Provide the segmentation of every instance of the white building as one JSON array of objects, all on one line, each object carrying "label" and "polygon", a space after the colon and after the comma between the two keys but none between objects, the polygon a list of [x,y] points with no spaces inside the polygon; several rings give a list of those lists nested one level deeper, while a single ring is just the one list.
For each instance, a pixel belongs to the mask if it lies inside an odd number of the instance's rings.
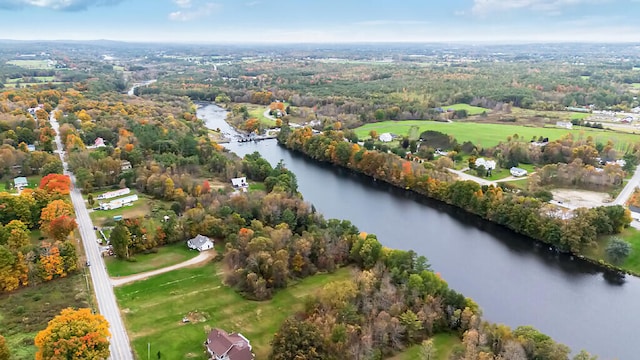
[{"label": "white building", "polygon": [[193,249],[199,251],[203,251],[211,249],[215,246],[214,245],[213,241],[209,238],[205,236],[199,234],[195,237],[187,241],[187,246],[191,249]]},{"label": "white building", "polygon": [[384,142],[391,142],[393,140],[393,136],[389,133],[384,133],[379,136],[379,141]]},{"label": "white building", "polygon": [[117,190],[108,192],[98,195],[96,199],[101,200],[106,199],[113,198],[129,194],[132,191],[128,188],[125,188]]},{"label": "white building", "polygon": [[560,128],[571,129],[573,128],[573,124],[570,122],[569,122],[560,121],[556,122],[556,127]]},{"label": "white building", "polygon": [[487,170],[492,170],[496,168],[496,162],[493,160],[487,160],[483,158],[478,158],[475,163],[476,167],[482,166]]},{"label": "white building", "polygon": [[244,192],[246,192],[249,185],[248,184],[246,180],[246,177],[241,177],[239,178],[235,178],[231,179],[232,185],[234,189],[239,190],[241,189]]},{"label": "white building", "polygon": [[100,209],[103,210],[109,210],[121,208],[121,207],[131,205],[136,201],[138,200],[138,196],[135,194],[129,196],[113,200],[107,203],[100,203]]},{"label": "white building", "polygon": [[515,167],[512,167],[510,170],[511,175],[515,177],[519,177],[526,176],[528,172],[524,169]]}]

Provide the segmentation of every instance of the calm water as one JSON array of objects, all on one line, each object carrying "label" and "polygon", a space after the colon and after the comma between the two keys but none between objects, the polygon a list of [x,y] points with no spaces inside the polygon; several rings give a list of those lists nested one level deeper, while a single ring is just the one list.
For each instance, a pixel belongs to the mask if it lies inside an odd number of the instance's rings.
[{"label": "calm water", "polygon": [[[234,143],[225,146],[240,156],[257,151],[274,165],[281,159],[297,175],[299,188],[305,199],[313,204],[327,218],[349,219],[362,231],[375,234],[385,246],[414,251],[427,257],[434,271],[439,272],[452,288],[475,300],[481,307],[487,320],[512,326],[531,325],[572,348],[575,354],[582,348],[605,359],[634,360],[640,358],[640,345],[635,327],[640,321],[640,307],[635,302],[640,299],[640,282],[636,277],[617,278],[587,263],[551,251],[546,247],[456,209],[371,180],[343,169],[317,163],[277,145],[275,139],[256,143]],[[199,109],[198,116],[206,120],[209,127],[222,129],[225,114],[214,104]]]}]

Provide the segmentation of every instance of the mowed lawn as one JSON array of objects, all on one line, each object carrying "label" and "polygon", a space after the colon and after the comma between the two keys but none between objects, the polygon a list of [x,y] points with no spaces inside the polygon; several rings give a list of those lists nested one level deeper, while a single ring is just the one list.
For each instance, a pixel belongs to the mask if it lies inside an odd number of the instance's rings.
[{"label": "mowed lawn", "polygon": [[[441,333],[432,337],[432,339],[435,351],[435,357],[430,360],[448,360],[451,354],[453,347],[461,342],[457,335],[448,333]],[[410,360],[421,359],[421,345],[417,344],[408,348],[404,351],[391,358],[391,360]]]},{"label": "mowed lawn", "polygon": [[[624,269],[633,271],[640,274],[640,231],[631,227],[623,230],[619,235],[614,235],[620,237],[631,244],[631,252],[628,258],[621,264],[619,266]],[[602,260],[609,262],[605,250],[612,236],[603,236],[598,239],[598,247],[590,249],[584,254],[591,259]]]},{"label": "mowed lawn", "polygon": [[[162,359],[207,359],[204,353],[203,343],[210,328],[218,327],[230,332],[240,332],[249,339],[257,359],[266,359],[270,351],[270,342],[284,320],[289,316],[303,309],[304,300],[306,296],[314,294],[327,283],[351,278],[351,268],[343,268],[332,274],[319,274],[305,279],[283,290],[277,292],[271,300],[258,302],[246,300],[232,289],[222,284],[221,263],[211,263],[199,268],[186,268],[159,275],[146,280],[115,288],[115,292],[123,315],[132,345],[139,358],[146,358],[148,342],[153,358],[160,350]],[[181,320],[185,315],[195,311],[200,313],[207,319],[202,322],[192,322],[183,324]]]},{"label": "mowed lawn", "polygon": [[470,141],[480,147],[491,147],[496,145],[500,142],[505,142],[509,136],[516,134],[524,141],[530,141],[535,135],[536,139],[540,136],[547,137],[553,141],[569,133],[573,134],[575,139],[591,136],[597,142],[607,143],[611,139],[619,150],[624,150],[627,145],[640,141],[640,135],[588,128],[578,127],[571,130],[549,127],[531,127],[525,126],[463,122],[453,122],[449,123],[421,120],[408,120],[406,121],[389,121],[367,124],[354,130],[360,139],[367,139],[371,130],[376,130],[379,135],[387,132],[399,135],[406,135],[412,126],[418,126],[421,132],[428,130],[438,131],[452,136],[457,139],[459,143]]},{"label": "mowed lawn", "polygon": [[460,110],[466,110],[468,115],[471,116],[475,115],[479,115],[483,113],[490,113],[491,111],[490,109],[469,105],[470,104],[458,103],[460,104],[455,104],[441,107],[445,110],[450,110],[450,109],[455,111]]},{"label": "mowed lawn", "polygon": [[185,261],[197,256],[199,252],[188,248],[184,242],[164,246],[157,249],[157,253],[143,254],[139,254],[135,255],[135,261],[128,261],[122,260],[112,257],[105,258],[107,269],[110,276],[114,277],[131,275],[154,270],[177,264]]},{"label": "mowed lawn", "polygon": [[[132,218],[141,217],[151,212],[151,202],[157,201],[145,195],[138,194],[139,199],[129,206],[124,206],[118,209],[106,210],[94,210],[89,214],[95,226],[102,226],[108,219],[112,219],[115,216],[120,215],[124,218]],[[105,201],[113,200],[112,198]],[[96,201],[95,207],[98,206]]]}]

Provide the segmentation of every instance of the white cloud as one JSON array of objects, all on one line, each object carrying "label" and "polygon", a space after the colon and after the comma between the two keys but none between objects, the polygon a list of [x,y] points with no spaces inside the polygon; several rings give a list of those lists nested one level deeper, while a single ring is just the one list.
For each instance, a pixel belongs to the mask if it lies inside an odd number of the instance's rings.
[{"label": "white cloud", "polygon": [[105,6],[118,4],[124,0],[0,0],[0,9],[17,9],[27,7],[47,8],[55,10],[70,11],[86,10],[87,8],[95,6]]},{"label": "white cloud", "polygon": [[371,20],[369,21],[364,21],[355,23],[355,25],[360,26],[378,26],[399,25],[424,25],[430,23],[426,21],[412,20]]},{"label": "white cloud", "polygon": [[173,0],[173,1],[178,7],[183,8],[190,8],[192,5],[191,0]]},{"label": "white cloud", "polygon": [[189,0],[173,0],[183,9],[170,13],[168,16],[169,19],[173,21],[180,21],[185,22],[207,17],[218,11],[222,7],[220,4],[209,2],[201,4],[194,4]]},{"label": "white cloud", "polygon": [[608,2],[610,0],[475,0],[472,9],[473,14],[486,15],[493,13],[514,10],[530,10],[545,13],[549,15],[556,15],[561,14],[564,9],[568,7],[589,4]]}]

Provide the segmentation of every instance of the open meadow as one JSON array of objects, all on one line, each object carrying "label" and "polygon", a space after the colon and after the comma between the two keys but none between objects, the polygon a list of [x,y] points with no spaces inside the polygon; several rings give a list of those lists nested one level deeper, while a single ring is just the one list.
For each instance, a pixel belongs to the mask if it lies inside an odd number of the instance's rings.
[{"label": "open meadow", "polygon": [[89,307],[89,297],[84,273],[81,272],[35,286],[31,286],[8,294],[0,295],[0,332],[5,338],[12,353],[11,360],[31,360],[35,358],[36,348],[34,344],[34,339],[37,333],[45,328],[50,320],[66,307]]},{"label": "open meadow", "polygon": [[[351,276],[351,268],[343,268],[332,274],[318,274],[291,285],[286,289],[278,291],[270,301],[250,301],[222,283],[222,265],[218,263],[210,263],[201,267],[180,269],[128,285],[115,288],[115,293],[125,321],[131,341],[138,358],[146,358],[148,342],[153,356],[160,352],[163,359],[206,359],[203,344],[209,329],[218,327],[230,332],[240,332],[249,339],[257,359],[266,359],[270,351],[270,342],[284,320],[289,316],[303,309],[304,299],[319,290],[327,283],[347,279]],[[188,324],[181,321],[186,315],[192,320]]]},{"label": "open meadow", "polygon": [[589,136],[593,137],[595,141],[605,143],[610,140],[614,142],[616,148],[623,151],[628,145],[640,141],[640,136],[636,134],[626,133],[582,127],[575,127],[571,130],[552,127],[535,127],[531,126],[465,122],[440,122],[421,120],[409,120],[407,121],[387,121],[369,124],[356,128],[355,131],[359,138],[364,139],[369,138],[370,130],[375,130],[379,134],[390,132],[399,135],[407,135],[411,126],[418,126],[421,132],[428,130],[438,131],[452,136],[457,139],[459,143],[470,141],[477,146],[486,147],[491,147],[507,140],[507,137],[517,134],[522,141],[530,141],[533,137],[537,138],[541,136],[547,137],[552,141],[570,133],[576,138],[585,138]]},{"label": "open meadow", "polygon": [[469,105],[470,104],[458,103],[460,104],[455,104],[441,107],[446,110],[452,110],[456,111],[461,110],[466,110],[467,114],[470,116],[479,115],[485,113],[490,113],[491,111],[490,109]]},{"label": "open meadow", "polygon": [[28,69],[50,69],[54,66],[50,66],[48,60],[13,60],[5,62],[7,63],[7,64],[25,68]]}]

